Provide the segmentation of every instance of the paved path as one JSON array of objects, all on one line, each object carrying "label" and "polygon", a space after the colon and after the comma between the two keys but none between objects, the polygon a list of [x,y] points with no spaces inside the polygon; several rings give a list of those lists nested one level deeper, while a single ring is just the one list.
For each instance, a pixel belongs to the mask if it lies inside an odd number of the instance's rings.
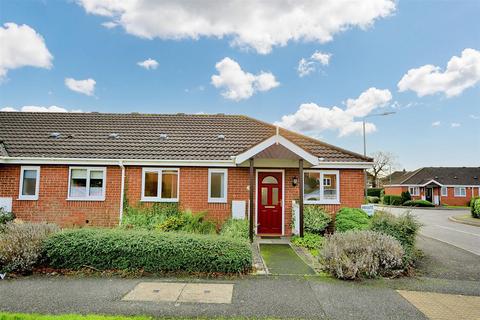
[{"label": "paved path", "polygon": [[[422,222],[423,226],[420,233],[426,236],[458,247],[480,256],[480,227],[472,226],[449,221],[448,217],[467,213],[467,210],[446,210],[424,209],[410,209],[414,215]],[[388,211],[397,215],[409,210],[409,209],[397,208],[379,207],[380,210]]]},{"label": "paved path", "polygon": [[266,265],[269,274],[280,275],[312,275],[316,272],[304,262],[294,251],[288,244],[260,244],[260,251]]}]

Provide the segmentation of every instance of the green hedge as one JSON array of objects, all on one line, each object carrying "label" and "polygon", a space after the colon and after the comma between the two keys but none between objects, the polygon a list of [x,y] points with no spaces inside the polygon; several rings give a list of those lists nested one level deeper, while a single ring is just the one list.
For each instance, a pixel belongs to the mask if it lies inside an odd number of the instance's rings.
[{"label": "green hedge", "polygon": [[377,197],[381,197],[381,193],[383,189],[381,188],[371,188],[367,189],[367,196]]},{"label": "green hedge", "polygon": [[48,265],[55,268],[78,269],[88,266],[101,270],[138,270],[142,269],[148,272],[200,272],[241,273],[249,271],[253,262],[249,242],[220,236],[157,232],[142,230],[98,229],[89,228],[83,229],[66,230],[49,237],[44,244],[44,253]]},{"label": "green hedge", "polygon": [[343,208],[338,211],[336,216],[335,223],[335,230],[339,232],[344,232],[350,230],[364,230],[369,228],[369,218],[366,212],[358,208]]},{"label": "green hedge", "polygon": [[384,195],[383,198],[383,202],[381,203],[388,205],[402,205],[402,200],[401,196],[393,195]]},{"label": "green hedge", "polygon": [[424,200],[411,200],[403,203],[403,206],[423,207],[434,207],[434,206],[431,202]]},{"label": "green hedge", "polygon": [[327,227],[331,220],[331,215],[325,211],[325,209],[319,206],[313,205],[304,205],[304,226],[305,232],[308,232],[316,234],[322,234]]},{"label": "green hedge", "polygon": [[471,201],[471,213],[473,218],[480,218],[480,197],[478,197],[473,201]]}]

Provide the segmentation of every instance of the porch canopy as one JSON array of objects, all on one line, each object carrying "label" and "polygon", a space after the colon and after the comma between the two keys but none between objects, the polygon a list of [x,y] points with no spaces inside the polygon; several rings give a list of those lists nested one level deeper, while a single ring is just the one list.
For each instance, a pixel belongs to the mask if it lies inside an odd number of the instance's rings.
[{"label": "porch canopy", "polygon": [[255,168],[299,168],[299,174],[298,181],[299,187],[299,222],[300,236],[303,237],[304,231],[303,202],[303,168],[315,166],[319,164],[319,159],[304,149],[277,133],[277,134],[267,139],[255,146],[249,149],[235,157],[235,163],[239,166],[249,166],[250,170],[249,173],[250,185],[249,189],[250,193],[250,201],[249,232],[250,240],[253,241],[254,231],[254,208],[255,176]]}]

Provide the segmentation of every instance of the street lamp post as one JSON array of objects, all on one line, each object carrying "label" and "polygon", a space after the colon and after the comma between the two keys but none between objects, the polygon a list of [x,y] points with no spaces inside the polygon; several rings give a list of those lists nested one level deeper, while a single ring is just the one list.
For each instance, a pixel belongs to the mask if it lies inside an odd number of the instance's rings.
[{"label": "street lamp post", "polygon": [[[368,116],[363,117],[363,149],[365,158],[367,156],[366,147],[366,134],[365,130],[366,124],[365,119],[368,118],[376,116],[386,116],[391,115],[396,113],[397,112],[389,111],[391,112],[387,112],[376,114],[366,115]],[[367,172],[368,171],[364,170],[364,197],[367,197]]]}]

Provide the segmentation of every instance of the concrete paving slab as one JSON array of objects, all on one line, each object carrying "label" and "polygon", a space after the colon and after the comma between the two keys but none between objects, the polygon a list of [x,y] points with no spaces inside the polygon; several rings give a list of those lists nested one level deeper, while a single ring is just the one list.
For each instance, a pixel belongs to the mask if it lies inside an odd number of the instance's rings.
[{"label": "concrete paving slab", "polygon": [[217,303],[232,304],[233,284],[220,284],[212,283],[214,284],[200,283],[188,283],[185,287],[179,297],[177,302],[206,303]]},{"label": "concrete paving slab", "polygon": [[397,292],[401,295],[429,318],[432,320],[449,320],[453,319],[476,320],[480,319],[480,297],[474,296],[468,296],[436,293],[428,292],[408,291],[398,290]]},{"label": "concrete paving slab", "polygon": [[184,283],[158,282],[140,282],[135,288],[122,298],[122,300],[127,301],[142,301],[165,302],[175,302],[179,297],[186,284]]}]

